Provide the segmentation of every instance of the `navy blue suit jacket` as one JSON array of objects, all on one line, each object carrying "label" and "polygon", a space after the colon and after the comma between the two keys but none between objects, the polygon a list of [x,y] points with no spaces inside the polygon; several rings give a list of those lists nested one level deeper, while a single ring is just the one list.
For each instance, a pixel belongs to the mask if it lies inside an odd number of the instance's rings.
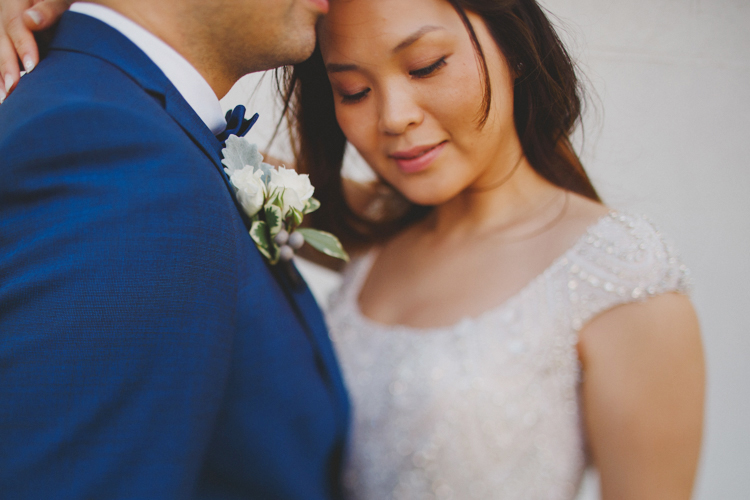
[{"label": "navy blue suit jacket", "polygon": [[47,56],[0,108],[0,499],[161,499],[196,498],[328,499],[340,497],[339,476],[348,420],[348,400],[320,312],[308,289],[295,290],[261,258],[249,236],[220,163],[219,143],[162,73],[135,45],[109,26],[82,14],[65,14]]}]

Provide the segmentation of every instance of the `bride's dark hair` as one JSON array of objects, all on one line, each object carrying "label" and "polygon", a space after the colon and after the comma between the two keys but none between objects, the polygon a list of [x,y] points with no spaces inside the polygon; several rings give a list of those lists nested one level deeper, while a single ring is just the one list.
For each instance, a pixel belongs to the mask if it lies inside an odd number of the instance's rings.
[{"label": "bride's dark hair", "polygon": [[[485,89],[479,122],[481,127],[488,117],[492,95],[484,53],[466,13],[470,11],[481,16],[510,67],[518,76],[514,85],[514,122],[526,157],[534,169],[551,183],[594,200],[600,200],[570,142],[570,135],[580,120],[582,96],[582,90],[570,57],[544,12],[534,0],[446,0],[453,6],[465,25],[479,58],[485,82]],[[311,58],[277,74],[284,101],[298,171],[309,174],[322,205],[319,211],[310,215],[312,226],[333,232],[350,244],[372,243],[384,239],[423,217],[430,208],[409,203],[396,213],[386,213],[376,220],[365,218],[355,213],[345,202],[341,170],[347,141],[336,120],[333,95],[319,47],[317,47]]]}]

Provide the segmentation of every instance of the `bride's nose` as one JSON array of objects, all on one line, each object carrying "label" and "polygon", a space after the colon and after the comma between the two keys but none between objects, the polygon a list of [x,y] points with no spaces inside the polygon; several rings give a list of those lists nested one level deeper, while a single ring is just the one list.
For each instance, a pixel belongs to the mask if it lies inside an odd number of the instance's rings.
[{"label": "bride's nose", "polygon": [[382,132],[388,135],[397,135],[405,133],[409,129],[422,123],[424,119],[424,112],[418,101],[409,89],[394,87],[382,91],[380,102],[379,117],[379,127]]}]

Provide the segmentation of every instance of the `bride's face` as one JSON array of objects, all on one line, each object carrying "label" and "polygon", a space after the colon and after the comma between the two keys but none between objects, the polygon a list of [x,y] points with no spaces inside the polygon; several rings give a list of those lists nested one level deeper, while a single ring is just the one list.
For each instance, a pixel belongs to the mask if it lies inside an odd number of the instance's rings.
[{"label": "bride's face", "polygon": [[443,0],[332,0],[329,13],[319,27],[321,49],[333,90],[337,119],[345,135],[376,172],[413,202],[426,205],[437,205],[449,200],[473,185],[487,185],[502,177],[518,158],[521,150],[513,120],[513,77],[502,54],[479,17],[468,13],[487,60],[492,91],[492,104],[487,122],[482,128],[478,124],[482,109],[485,84],[478,56],[463,22],[449,3]]}]

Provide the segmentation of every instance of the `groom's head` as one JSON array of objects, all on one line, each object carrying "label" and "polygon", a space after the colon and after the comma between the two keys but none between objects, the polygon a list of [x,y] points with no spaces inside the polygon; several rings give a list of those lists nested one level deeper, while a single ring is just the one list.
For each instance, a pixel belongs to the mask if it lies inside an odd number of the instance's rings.
[{"label": "groom's head", "polygon": [[302,61],[312,53],[315,43],[315,22],[327,9],[329,0],[88,0],[111,8],[127,16],[164,40],[190,61],[202,74],[220,97],[240,78],[246,74]]}]

